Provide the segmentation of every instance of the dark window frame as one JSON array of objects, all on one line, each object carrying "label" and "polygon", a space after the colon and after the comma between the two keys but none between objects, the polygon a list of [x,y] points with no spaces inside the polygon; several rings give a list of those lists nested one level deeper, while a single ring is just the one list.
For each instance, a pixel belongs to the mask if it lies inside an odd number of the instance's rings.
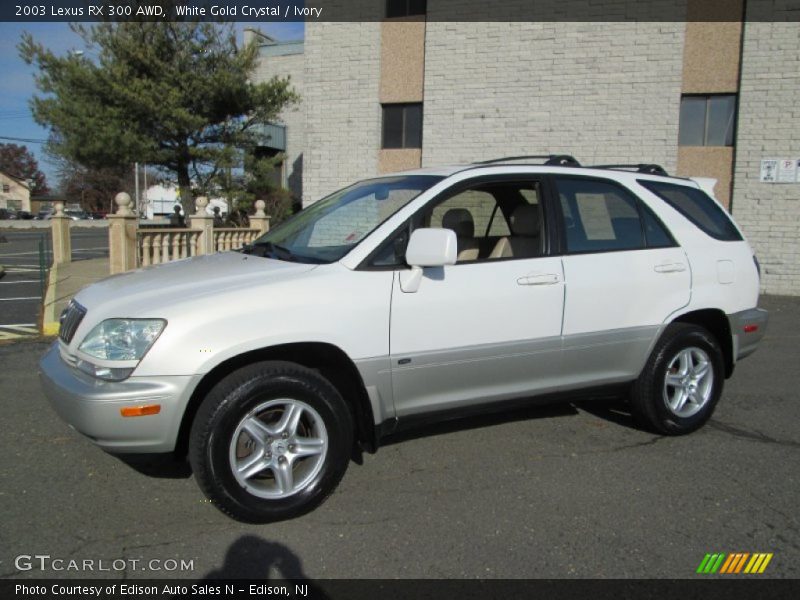
[{"label": "dark window frame", "polygon": [[386,0],[385,7],[385,14],[387,19],[414,16],[423,16],[427,14],[427,0]]},{"label": "dark window frame", "polygon": [[[720,93],[716,94],[682,94],[680,100],[679,113],[683,113],[684,99],[705,99],[705,104],[703,121],[702,144],[686,144],[681,142],[681,129],[682,121],[681,114],[679,114],[679,134],[678,145],[681,147],[734,147],[736,139],[738,108],[738,95],[734,93]],[[722,145],[708,143],[709,136],[710,110],[710,101],[715,98],[732,98],[733,102],[730,144],[726,143]]]},{"label": "dark window frame", "polygon": [[[381,150],[407,149],[421,149],[423,141],[423,132],[424,110],[422,101],[412,103],[385,103],[381,104],[382,113],[381,126]],[[401,140],[399,146],[387,146],[387,108],[401,108],[401,122],[400,126],[401,132]],[[412,107],[419,107],[420,112],[419,135],[419,145],[408,145],[407,140],[407,129],[408,109]]]}]

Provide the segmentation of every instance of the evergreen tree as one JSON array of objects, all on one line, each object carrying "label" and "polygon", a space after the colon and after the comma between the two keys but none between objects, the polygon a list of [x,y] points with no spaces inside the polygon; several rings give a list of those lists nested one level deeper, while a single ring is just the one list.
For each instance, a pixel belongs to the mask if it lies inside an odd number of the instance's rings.
[{"label": "evergreen tree", "polygon": [[101,23],[91,26],[71,25],[87,44],[87,52],[57,56],[26,33],[18,47],[22,58],[40,69],[35,81],[42,94],[33,98],[32,109],[36,122],[51,129],[48,151],[92,169],[127,168],[136,161],[162,167],[176,174],[186,214],[193,213],[191,187],[193,176],[209,181],[229,154],[230,148],[253,149],[257,144],[259,126],[275,119],[280,111],[298,99],[286,77],[255,84],[250,80],[257,64],[257,45],[237,48],[233,26],[210,23],[160,22]]}]

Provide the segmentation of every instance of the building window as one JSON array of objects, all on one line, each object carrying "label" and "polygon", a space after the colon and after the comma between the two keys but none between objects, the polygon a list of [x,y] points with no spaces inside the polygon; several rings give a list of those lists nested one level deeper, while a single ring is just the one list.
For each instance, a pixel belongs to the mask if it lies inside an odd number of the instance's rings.
[{"label": "building window", "polygon": [[387,0],[386,5],[386,14],[387,18],[392,18],[419,15],[425,15],[427,7],[427,0]]},{"label": "building window", "polygon": [[735,121],[736,101],[736,95],[686,95],[681,98],[679,133],[679,146],[733,146]]},{"label": "building window", "polygon": [[382,138],[382,148],[422,148],[422,103],[414,104],[386,104],[382,106],[383,111]]},{"label": "building window", "polygon": [[3,184],[2,189],[4,194],[5,193],[10,193],[10,185],[8,184]]}]

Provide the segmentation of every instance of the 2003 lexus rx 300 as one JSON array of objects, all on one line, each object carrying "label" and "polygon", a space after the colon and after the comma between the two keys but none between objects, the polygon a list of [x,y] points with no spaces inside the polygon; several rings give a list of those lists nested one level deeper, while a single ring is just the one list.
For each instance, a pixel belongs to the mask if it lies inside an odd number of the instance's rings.
[{"label": "2003 lexus rx 300", "polygon": [[737,361],[755,350],[765,330],[767,314],[758,308],[759,272],[753,252],[728,214],[705,190],[709,182],[667,177],[660,168],[582,168],[572,158],[554,157],[538,165],[496,162],[410,172],[362,181],[317,202],[240,251],[197,257],[110,277],[81,291],[63,313],[59,338],[40,362],[44,391],[61,417],[106,451],[118,453],[187,452],[201,490],[222,510],[243,521],[267,521],[295,516],[318,505],[342,478],[356,444],[373,452],[384,435],[424,417],[465,414],[481,406],[505,410],[518,400],[615,385],[629,394],[631,411],[643,426],[670,435],[695,431],[708,420]]}]

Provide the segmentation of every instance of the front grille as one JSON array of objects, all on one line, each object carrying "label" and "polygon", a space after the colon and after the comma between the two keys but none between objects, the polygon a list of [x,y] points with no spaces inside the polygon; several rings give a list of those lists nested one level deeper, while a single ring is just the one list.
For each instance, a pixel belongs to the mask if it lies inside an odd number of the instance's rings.
[{"label": "front grille", "polygon": [[85,308],[72,299],[60,317],[60,322],[59,337],[64,343],[69,344],[82,320],[87,312]]}]

